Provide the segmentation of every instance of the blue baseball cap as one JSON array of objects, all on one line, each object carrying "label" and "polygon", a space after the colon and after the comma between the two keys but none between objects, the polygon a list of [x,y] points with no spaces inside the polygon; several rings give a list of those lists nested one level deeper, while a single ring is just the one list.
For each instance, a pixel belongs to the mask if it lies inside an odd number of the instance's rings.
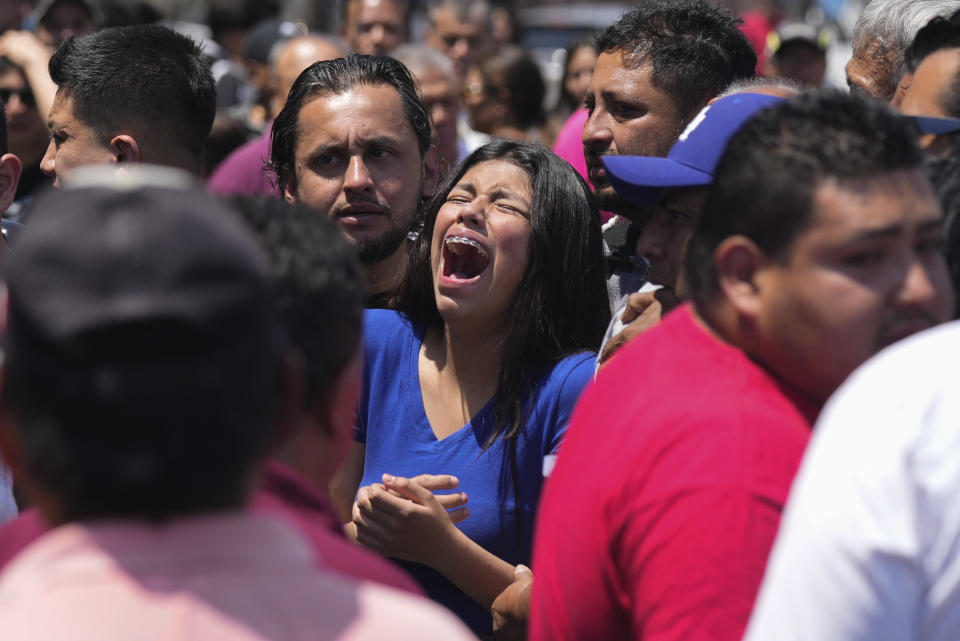
[{"label": "blue baseball cap", "polygon": [[919,129],[922,134],[942,134],[954,132],[960,130],[960,119],[943,117],[919,116],[912,116],[904,115],[903,119],[914,123]]},{"label": "blue baseball cap", "polygon": [[720,99],[702,109],[686,128],[666,157],[604,155],[602,160],[607,170],[607,178],[618,194],[637,204],[646,205],[655,204],[664,188],[708,185],[712,183],[714,170],[732,135],[752,116],[759,110],[783,102],[783,98],[764,94],[738,93]]}]

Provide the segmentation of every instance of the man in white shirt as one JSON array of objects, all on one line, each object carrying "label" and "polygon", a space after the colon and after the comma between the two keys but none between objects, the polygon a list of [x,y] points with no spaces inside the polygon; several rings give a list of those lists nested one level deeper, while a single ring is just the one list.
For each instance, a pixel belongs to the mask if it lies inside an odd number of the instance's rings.
[{"label": "man in white shirt", "polygon": [[960,381],[955,372],[955,355],[960,352],[960,324],[955,322],[917,335],[886,350],[865,364],[837,391],[822,413],[794,486],[745,641],[867,641],[953,641],[960,638],[960,459]]}]

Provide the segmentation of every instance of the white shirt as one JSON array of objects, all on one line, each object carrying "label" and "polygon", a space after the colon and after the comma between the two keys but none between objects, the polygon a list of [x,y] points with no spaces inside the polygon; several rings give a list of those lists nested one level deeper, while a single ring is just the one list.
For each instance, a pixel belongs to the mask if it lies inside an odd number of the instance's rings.
[{"label": "white shirt", "polygon": [[960,637],[960,357],[960,321],[912,337],[888,349],[860,368],[836,393],[824,409],[794,485],[745,641],[803,640],[818,641],[957,641]]}]

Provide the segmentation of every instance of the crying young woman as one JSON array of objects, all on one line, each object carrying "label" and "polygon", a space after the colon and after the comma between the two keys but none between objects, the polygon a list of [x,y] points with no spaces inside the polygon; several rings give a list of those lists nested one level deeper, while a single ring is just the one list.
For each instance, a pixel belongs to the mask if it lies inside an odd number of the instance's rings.
[{"label": "crying young woman", "polygon": [[459,615],[480,635],[491,632],[490,606],[496,596],[513,581],[515,564],[529,564],[534,515],[544,477],[559,447],[578,396],[592,377],[595,353],[609,320],[600,224],[596,205],[586,184],[567,163],[542,146],[501,140],[480,147],[448,176],[426,208],[424,228],[411,251],[397,294],[397,310],[369,310],[366,317],[363,389],[357,420],[357,442],[334,493],[342,509],[353,509],[347,534],[364,545],[401,561],[429,595]]}]

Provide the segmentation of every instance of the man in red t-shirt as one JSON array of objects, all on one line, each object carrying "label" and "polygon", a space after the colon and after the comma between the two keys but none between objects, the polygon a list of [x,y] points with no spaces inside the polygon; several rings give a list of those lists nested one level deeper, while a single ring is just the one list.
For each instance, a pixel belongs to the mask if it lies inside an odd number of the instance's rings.
[{"label": "man in red t-shirt", "polygon": [[535,544],[531,639],[740,640],[748,618],[788,491],[819,407],[852,370],[883,346],[949,318],[953,302],[939,240],[942,215],[931,187],[920,172],[921,155],[911,132],[885,107],[837,92],[805,95],[759,112],[730,140],[686,255],[685,276],[693,302],[668,315],[663,323],[626,346],[582,398],[542,500]]}]

